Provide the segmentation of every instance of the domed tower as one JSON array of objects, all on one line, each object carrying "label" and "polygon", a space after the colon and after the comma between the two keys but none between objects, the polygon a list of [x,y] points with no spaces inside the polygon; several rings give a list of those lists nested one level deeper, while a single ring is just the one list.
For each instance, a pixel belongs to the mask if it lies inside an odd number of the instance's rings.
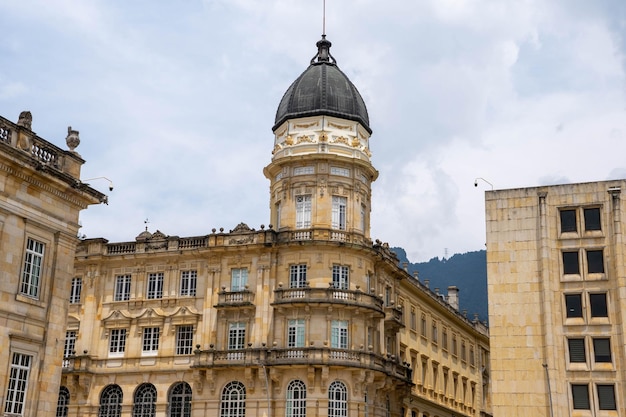
[{"label": "domed tower", "polygon": [[371,165],[369,143],[371,132],[368,114],[364,101],[355,86],[338,67],[334,58],[330,53],[331,42],[322,35],[322,39],[316,43],[318,49],[309,66],[288,88],[279,104],[273,128],[275,139],[271,162],[264,170],[264,174],[270,181],[271,203],[271,221],[279,231],[292,230],[302,235],[302,239],[319,239],[346,240],[349,233],[369,239],[370,233],[371,183],[376,180],[379,172]]}]

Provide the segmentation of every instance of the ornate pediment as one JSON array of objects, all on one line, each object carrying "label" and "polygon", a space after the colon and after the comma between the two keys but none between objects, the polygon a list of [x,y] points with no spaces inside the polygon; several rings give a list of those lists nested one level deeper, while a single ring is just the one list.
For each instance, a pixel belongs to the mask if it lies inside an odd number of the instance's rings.
[{"label": "ornate pediment", "polygon": [[241,221],[232,231],[231,229],[230,233],[246,233],[254,231],[253,229],[252,229],[246,224],[242,222]]}]

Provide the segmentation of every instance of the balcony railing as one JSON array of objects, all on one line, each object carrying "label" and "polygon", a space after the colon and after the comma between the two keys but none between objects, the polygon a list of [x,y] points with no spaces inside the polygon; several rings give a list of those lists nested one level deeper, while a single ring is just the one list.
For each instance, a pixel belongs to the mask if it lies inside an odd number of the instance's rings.
[{"label": "balcony railing", "polygon": [[262,365],[266,366],[291,366],[300,364],[305,365],[352,366],[356,368],[363,368],[386,373],[388,375],[407,381],[411,381],[411,370],[408,364],[402,363],[393,357],[387,357],[363,350],[339,349],[324,347],[297,347],[280,349],[253,348],[234,350],[196,350],[193,368],[229,367]]},{"label": "balcony railing", "polygon": [[390,325],[396,326],[400,328],[405,327],[403,319],[403,311],[400,307],[394,306],[386,306],[384,310],[385,310],[385,324]]},{"label": "balcony railing", "polygon": [[369,308],[383,313],[383,303],[382,299],[372,294],[368,294],[359,290],[348,290],[333,288],[313,288],[309,287],[297,288],[282,288],[279,284],[279,288],[275,290],[275,294],[274,305],[278,304],[299,303],[324,303],[350,305]]},{"label": "balcony railing", "polygon": [[254,306],[254,293],[248,290],[236,291],[225,291],[225,287],[218,294],[218,303],[215,307],[217,308],[222,307],[251,306]]}]

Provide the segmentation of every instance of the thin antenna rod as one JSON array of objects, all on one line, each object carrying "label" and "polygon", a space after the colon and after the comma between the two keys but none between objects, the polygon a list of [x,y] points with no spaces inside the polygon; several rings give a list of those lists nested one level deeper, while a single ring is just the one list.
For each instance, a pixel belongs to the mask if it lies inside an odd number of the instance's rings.
[{"label": "thin antenna rod", "polygon": [[324,36],[326,35],[325,24],[325,17],[326,11],[325,13],[326,7],[325,9],[326,0],[323,0],[323,31],[322,35]]}]

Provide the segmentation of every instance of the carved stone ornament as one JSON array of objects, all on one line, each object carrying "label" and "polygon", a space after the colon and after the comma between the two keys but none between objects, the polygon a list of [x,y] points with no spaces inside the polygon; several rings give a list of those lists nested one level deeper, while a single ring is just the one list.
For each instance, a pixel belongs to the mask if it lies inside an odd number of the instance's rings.
[{"label": "carved stone ornament", "polygon": [[72,130],[71,126],[68,126],[68,133],[66,137],[66,143],[71,152],[75,152],[75,148],[79,146],[80,142],[79,135],[79,131],[75,130]]},{"label": "carved stone ornament", "polygon": [[24,111],[20,113],[19,118],[17,124],[29,130],[32,130],[32,115],[30,111]]},{"label": "carved stone ornament", "polygon": [[242,222],[241,222],[230,232],[233,233],[244,233],[252,231],[252,229],[246,224]]}]

